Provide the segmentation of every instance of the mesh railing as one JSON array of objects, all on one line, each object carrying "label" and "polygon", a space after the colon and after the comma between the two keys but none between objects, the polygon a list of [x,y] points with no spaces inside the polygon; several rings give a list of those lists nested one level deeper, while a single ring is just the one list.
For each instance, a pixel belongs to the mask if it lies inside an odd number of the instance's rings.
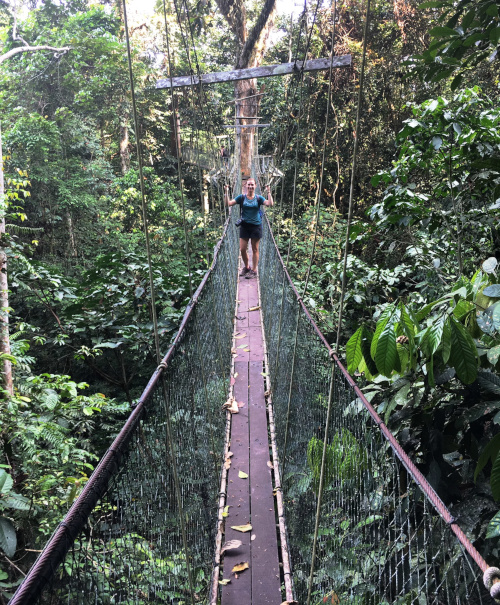
[{"label": "mesh railing", "polygon": [[214,261],[189,305],[174,343],[152,378],[125,426],[97,467],[81,495],[58,528],[12,599],[11,605],[57,604],[80,605],[99,604],[194,603],[206,601],[213,563],[221,466],[223,461],[226,415],[220,408],[228,393],[236,282],[238,238],[230,218],[226,224],[223,238],[216,247]]},{"label": "mesh railing", "polygon": [[[435,605],[494,603],[481,580],[481,573],[487,566],[428,483],[410,461],[334,355],[304,307],[284,267],[266,219],[259,268],[261,294],[276,431],[295,597],[300,604]],[[321,475],[323,484],[321,504],[318,510]]]}]

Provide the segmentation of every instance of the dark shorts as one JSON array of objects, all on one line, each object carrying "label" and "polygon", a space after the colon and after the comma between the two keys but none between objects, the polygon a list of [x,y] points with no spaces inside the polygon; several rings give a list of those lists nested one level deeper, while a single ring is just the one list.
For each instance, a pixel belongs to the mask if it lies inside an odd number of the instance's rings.
[{"label": "dark shorts", "polygon": [[249,239],[256,240],[260,240],[262,237],[262,225],[257,225],[250,223],[242,222],[240,226],[240,236],[239,234],[240,239],[249,240]]}]

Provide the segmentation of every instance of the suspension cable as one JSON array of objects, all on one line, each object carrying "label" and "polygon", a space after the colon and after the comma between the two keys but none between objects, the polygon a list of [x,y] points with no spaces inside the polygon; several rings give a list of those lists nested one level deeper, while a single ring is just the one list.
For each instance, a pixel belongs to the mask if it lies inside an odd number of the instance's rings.
[{"label": "suspension cable", "polygon": [[[314,534],[311,557],[311,566],[310,571],[307,602],[306,605],[310,605],[313,583],[319,529],[326,463],[330,419],[334,393],[335,381],[335,372],[336,364],[332,355],[332,366],[331,379],[328,402],[327,415],[325,424],[319,486],[318,491]],[[356,134],[353,155],[353,162],[351,180],[348,223],[345,248],[343,281],[342,294],[342,302],[345,291],[346,275],[347,250],[349,238],[350,223],[352,216],[354,179],[355,175],[357,149],[358,147],[360,113],[362,98],[366,52],[370,11],[370,0],[367,0],[364,31],[363,38],[363,53],[362,58],[356,123]],[[339,319],[336,348],[338,350],[341,314]]]},{"label": "suspension cable", "polygon": [[124,26],[126,38],[127,52],[132,102],[134,121],[135,127],[136,149],[138,160],[142,210],[149,275],[149,281],[151,293],[151,297],[152,315],[156,355],[156,360],[159,365],[161,358],[155,297],[155,292],[152,265],[152,259],[149,235],[148,220],[144,183],[142,156],[141,149],[141,140],[133,77],[131,52],[126,7],[126,0],[123,0],[124,22]]},{"label": "suspension cable", "polygon": [[337,329],[337,334],[335,350],[338,353],[342,317],[343,313],[345,293],[347,281],[347,270],[348,248],[352,221],[353,209],[354,188],[357,165],[357,156],[360,133],[360,119],[364,81],[366,58],[367,41],[370,13],[370,0],[367,0],[366,16],[365,18],[363,46],[361,68],[358,93],[355,134],[352,163],[347,226],[344,252],[342,282],[339,313]]}]

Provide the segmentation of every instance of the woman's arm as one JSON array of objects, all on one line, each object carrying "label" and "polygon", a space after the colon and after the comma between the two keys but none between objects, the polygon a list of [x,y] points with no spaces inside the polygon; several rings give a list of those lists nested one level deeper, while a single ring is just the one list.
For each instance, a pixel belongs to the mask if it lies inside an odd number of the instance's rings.
[{"label": "woman's arm", "polygon": [[273,198],[271,192],[270,186],[268,185],[266,185],[267,196],[267,200],[263,201],[266,206],[273,206],[274,203]]},{"label": "woman's arm", "polygon": [[236,200],[237,199],[229,199],[229,185],[225,185],[224,202],[226,205],[231,206],[235,205],[237,203]]}]

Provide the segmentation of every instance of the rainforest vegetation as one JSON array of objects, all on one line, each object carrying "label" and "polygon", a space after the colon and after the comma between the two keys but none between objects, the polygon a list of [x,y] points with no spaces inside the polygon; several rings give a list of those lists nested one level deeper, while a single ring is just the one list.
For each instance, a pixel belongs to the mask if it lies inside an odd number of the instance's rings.
[{"label": "rainforest vegetation", "polygon": [[[221,143],[234,147],[223,126],[234,122],[234,84],[205,87],[203,103],[185,88],[174,95],[154,88],[157,80],[168,76],[229,70],[249,64],[224,0],[161,1],[144,13],[138,1],[127,6],[138,128],[132,103],[123,4],[114,0],[0,0],[0,118],[4,181],[1,201],[2,323],[2,398],[0,404],[0,603],[6,603],[129,414],[156,366],[150,283],[155,289],[161,353],[165,355],[192,292],[207,269],[224,222],[221,183],[207,178],[194,163],[177,164],[176,125],[182,148],[215,162]],[[330,56],[352,54],[352,67],[334,70],[329,91],[329,70],[262,80],[259,121],[270,125],[259,132],[259,153],[272,156],[285,177],[274,187],[275,209],[269,214],[282,252],[297,287],[303,286],[314,249],[305,302],[332,345],[336,343],[347,235],[348,249],[340,350],[373,404],[484,556],[498,561],[500,528],[500,207],[499,4],[493,0],[372,1],[353,197],[353,220],[347,234],[352,164],[366,2],[347,0],[336,4],[309,2],[304,6],[280,6],[256,63],[271,64]],[[246,2],[246,19],[253,25],[271,3],[254,0]],[[145,247],[142,193],[146,202],[151,255],[152,281]]]}]

